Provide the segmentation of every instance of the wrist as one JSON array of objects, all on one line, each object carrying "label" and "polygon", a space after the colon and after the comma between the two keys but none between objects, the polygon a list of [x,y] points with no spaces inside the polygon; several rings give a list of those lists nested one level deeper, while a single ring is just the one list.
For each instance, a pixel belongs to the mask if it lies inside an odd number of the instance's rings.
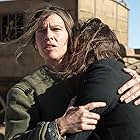
[{"label": "wrist", "polygon": [[62,117],[57,119],[56,118],[56,122],[60,135],[63,136],[67,131],[67,130],[65,126],[66,126],[65,123],[64,119]]}]

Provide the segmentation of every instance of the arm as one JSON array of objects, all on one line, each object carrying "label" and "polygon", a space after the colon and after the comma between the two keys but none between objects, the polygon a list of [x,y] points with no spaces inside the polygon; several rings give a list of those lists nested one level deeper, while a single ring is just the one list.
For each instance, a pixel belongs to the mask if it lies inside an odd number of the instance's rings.
[{"label": "arm", "polygon": [[33,74],[26,77],[19,83],[10,89],[7,95],[7,101],[5,115],[6,130],[5,135],[5,140],[13,139],[14,140],[19,140],[17,139],[23,140],[27,139],[28,140],[33,140],[46,139],[50,140],[57,137],[58,140],[60,140],[60,134],[58,137],[58,130],[56,127],[56,123],[55,121],[49,122],[43,122],[40,118],[40,105],[38,100],[38,96],[46,92],[46,88],[47,89],[54,85],[53,84],[55,79],[52,78],[46,68],[47,67],[41,67],[41,68],[34,72]]},{"label": "arm", "polygon": [[[77,107],[74,107],[68,110],[62,117],[58,118],[59,121],[58,126],[60,128],[57,128],[57,125],[55,120],[51,122],[41,122],[39,109],[39,105],[37,99],[35,91],[28,84],[28,86],[23,82],[24,83],[19,83],[12,88],[10,90],[7,97],[7,106],[5,119],[6,121],[6,131],[5,140],[12,138],[16,140],[19,139],[37,140],[41,138],[44,139],[50,140],[54,138],[55,136],[55,139],[60,140],[62,139],[61,135],[63,135],[66,131],[72,133],[88,129],[86,128],[79,128],[83,122],[79,122],[79,120],[78,116],[82,118],[84,114],[84,110],[85,111],[98,107],[104,106],[104,104],[100,103],[92,103],[85,106],[85,110],[82,109]],[[89,113],[90,116],[93,116],[92,120],[96,121],[93,123],[94,129],[97,122],[100,118],[98,114],[93,113]],[[74,124],[73,120],[75,120]],[[60,135],[59,133],[60,130]]]},{"label": "arm", "polygon": [[[29,94],[25,94],[25,92],[21,89],[17,88],[13,88],[9,91],[7,99],[6,116],[5,114],[6,127],[5,140],[8,140],[12,138],[17,140],[18,139],[38,140],[41,138],[50,140],[54,137],[56,137],[60,139],[60,136],[58,135],[58,131],[56,127],[55,121],[49,122],[38,122],[39,118],[39,114],[38,110],[35,110],[31,113],[34,113],[34,116],[31,117],[30,111],[32,106],[37,106],[34,108],[38,108],[38,106],[35,101],[35,99],[33,93],[35,91],[31,90]],[[52,132],[53,130],[53,134]]]}]

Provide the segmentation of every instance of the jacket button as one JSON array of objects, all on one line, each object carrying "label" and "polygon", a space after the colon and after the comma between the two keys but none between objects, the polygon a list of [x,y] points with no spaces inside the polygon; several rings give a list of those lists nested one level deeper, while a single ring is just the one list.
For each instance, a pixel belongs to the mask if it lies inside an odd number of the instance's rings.
[{"label": "jacket button", "polygon": [[32,90],[33,89],[29,88],[24,91],[24,92],[26,95],[30,93]]}]

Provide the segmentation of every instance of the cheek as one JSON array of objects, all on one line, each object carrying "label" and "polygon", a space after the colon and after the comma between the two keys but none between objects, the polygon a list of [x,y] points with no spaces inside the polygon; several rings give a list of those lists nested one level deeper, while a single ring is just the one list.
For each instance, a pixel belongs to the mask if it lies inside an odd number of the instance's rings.
[{"label": "cheek", "polygon": [[68,34],[64,34],[61,38],[60,40],[60,44],[63,46],[67,46],[68,42]]},{"label": "cheek", "polygon": [[60,51],[62,56],[64,56],[66,53],[68,49],[68,44],[67,46],[68,42],[67,44],[68,41],[64,41],[66,42],[63,44],[63,46]]}]

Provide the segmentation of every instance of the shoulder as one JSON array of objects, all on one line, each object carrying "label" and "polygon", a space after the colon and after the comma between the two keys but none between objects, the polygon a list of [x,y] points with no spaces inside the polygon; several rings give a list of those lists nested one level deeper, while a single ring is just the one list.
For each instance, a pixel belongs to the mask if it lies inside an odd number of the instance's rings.
[{"label": "shoulder", "polygon": [[122,62],[112,59],[103,59],[99,61],[94,64],[91,64],[87,70],[85,75],[88,75],[89,74],[93,76],[101,76],[105,78],[105,80],[109,81],[118,82],[118,83],[120,86],[124,84],[124,83],[130,79],[131,79],[131,76],[127,73],[123,71],[123,69],[125,66]]},{"label": "shoulder", "polygon": [[8,92],[8,97],[17,98],[18,96],[21,97],[19,96],[29,97],[33,97],[33,94],[36,94],[37,97],[39,95],[45,93],[46,89],[51,87],[54,84],[55,80],[47,71],[44,66],[40,68],[31,74],[25,77],[18,83],[11,88]]},{"label": "shoulder", "polygon": [[99,68],[101,69],[102,68],[107,70],[108,69],[109,70],[110,69],[118,71],[116,70],[122,70],[124,68],[124,64],[116,60],[112,59],[103,59],[98,61],[97,62],[90,65],[87,71],[92,70]]},{"label": "shoulder", "polygon": [[[104,80],[110,80],[108,81],[112,80],[110,79],[115,80],[111,78],[113,78],[115,76],[119,74],[122,74],[123,72],[122,70],[124,66],[123,64],[115,60],[111,59],[102,59],[104,60],[97,61],[97,62],[90,65],[83,75],[82,79],[83,78],[95,77],[97,78],[98,76],[98,80],[102,77],[103,79],[101,80],[103,81],[104,78]],[[117,76],[116,79],[118,78]]]},{"label": "shoulder", "polygon": [[131,78],[130,75],[124,72],[123,69],[126,66],[123,63],[113,59],[103,59],[99,61],[97,61],[97,62],[90,65],[84,74],[84,77],[90,77],[88,76],[96,77],[100,77],[99,80],[101,77],[105,80],[109,81],[118,82],[116,81],[120,82],[120,84],[126,81]]},{"label": "shoulder", "polygon": [[56,82],[57,81],[53,76],[48,70],[45,66],[43,66],[36,71],[30,75],[27,76],[23,78],[22,82],[24,82],[29,86],[33,88],[36,92],[42,92],[53,85],[55,81]]}]

